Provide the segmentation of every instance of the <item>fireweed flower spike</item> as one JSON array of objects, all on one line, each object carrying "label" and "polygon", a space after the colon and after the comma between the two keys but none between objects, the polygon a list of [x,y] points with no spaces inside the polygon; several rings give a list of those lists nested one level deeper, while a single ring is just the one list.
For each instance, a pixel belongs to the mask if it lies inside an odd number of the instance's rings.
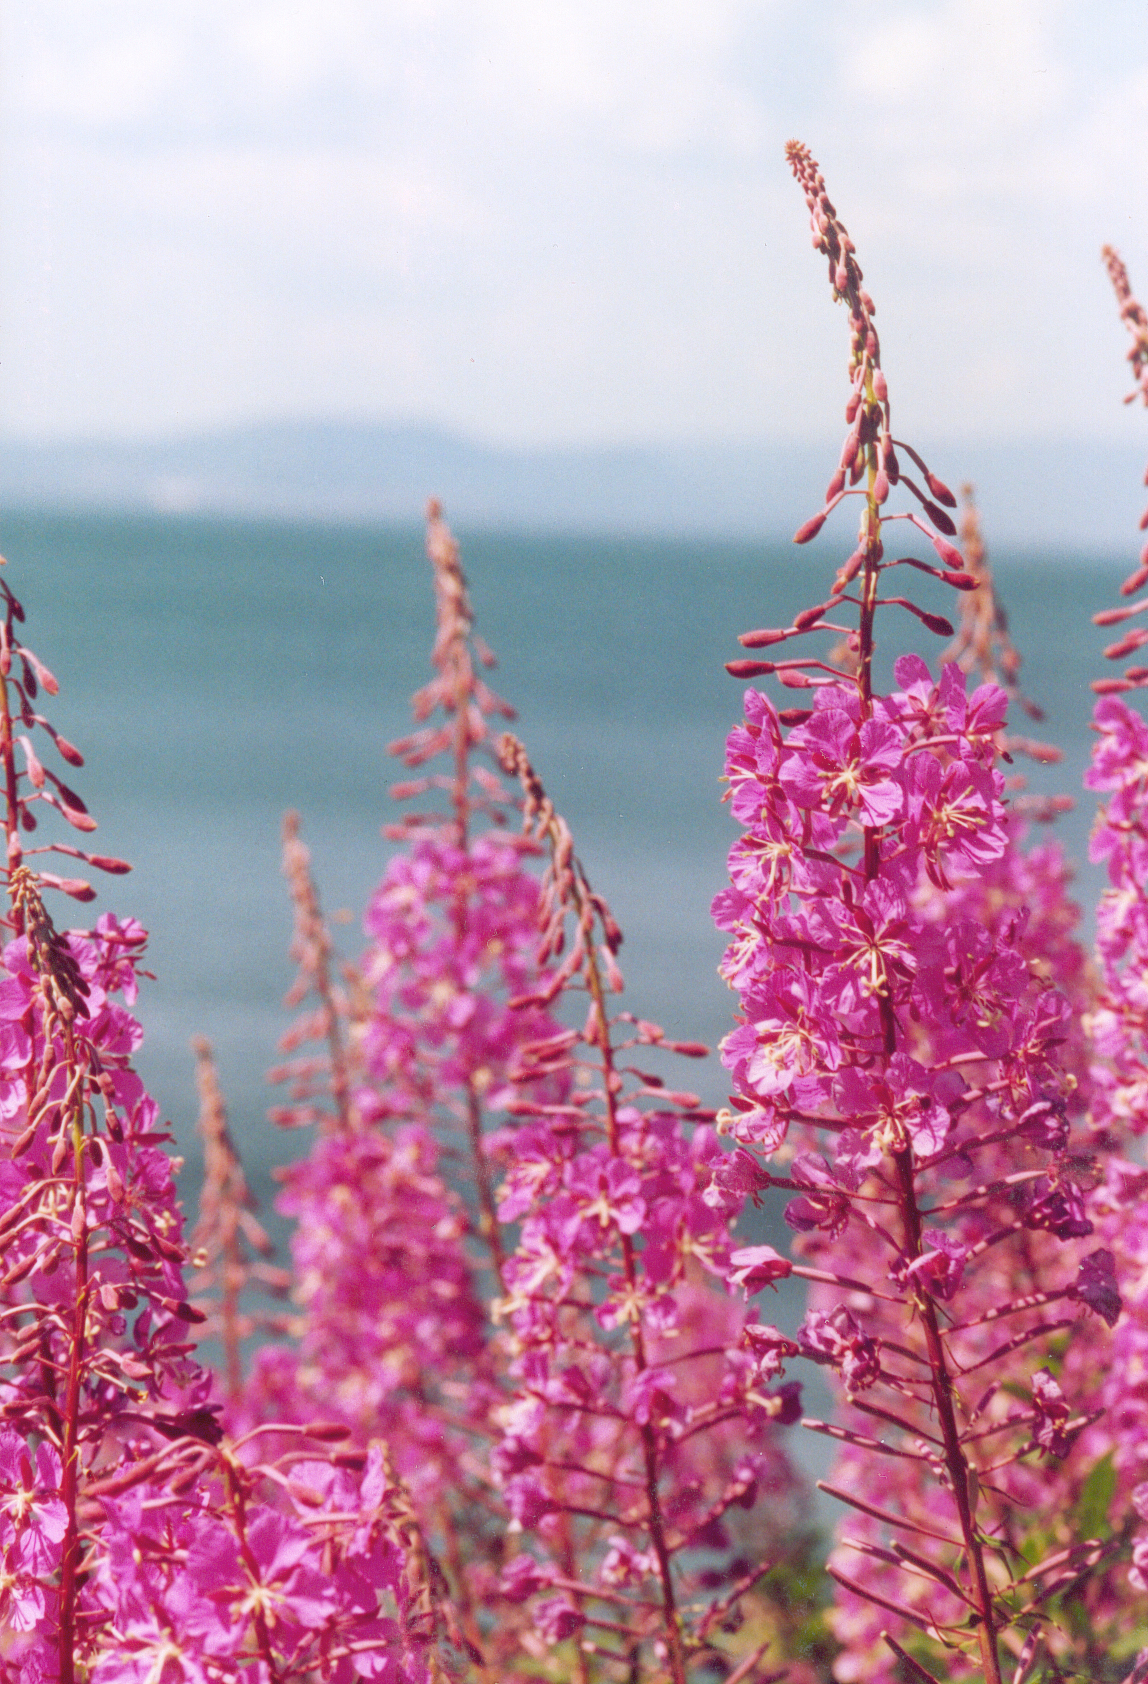
[{"label": "fireweed flower spike", "polygon": [[[360,1064],[362,984],[349,972],[345,989],[332,978],[333,945],[322,913],[295,814],[284,825],[284,865],[295,909],[293,955],[300,967],[287,1002],[302,1009],[279,1046],[291,1056],[270,1075],[290,1083],[289,1102],[271,1111],[282,1127],[320,1126],[310,1153],[276,1173],[284,1188],[277,1207],[297,1222],[291,1245],[296,1313],[289,1324],[297,1343],[266,1347],[257,1353],[243,1406],[252,1420],[342,1418],[365,1446],[374,1433],[386,1433],[399,1467],[420,1502],[446,1498],[447,1467],[457,1466],[460,1450],[444,1427],[441,1380],[458,1380],[481,1355],[483,1314],[463,1247],[466,1211],[438,1174],[438,1144],[413,1116],[388,1134],[371,1119],[379,1106]],[[313,1055],[299,1051],[309,1039],[323,1050]]]},{"label": "fireweed flower spike", "polygon": [[[1033,976],[1060,989],[1071,1007],[1059,1058],[1069,1078],[1069,1114],[1083,1122],[1089,1091],[1089,1051],[1083,1026],[1092,1002],[1091,975],[1077,932],[1081,914],[1069,897],[1071,872],[1058,844],[1047,842],[1026,851],[1022,811],[1035,811],[1022,795],[1007,813],[1008,847],[981,871],[944,891],[923,876],[913,895],[914,910],[942,931],[954,923],[974,924],[1014,947]],[[1103,1676],[1121,1600],[1111,1581],[1114,1563],[1097,1542],[1079,1557],[1070,1554],[1080,1534],[1078,1516],[1096,1513],[1094,1496],[1111,1470],[1110,1441],[1102,1424],[1088,1428],[1071,1458],[1016,1462],[993,1475],[1002,1500],[1000,1543],[1032,1563],[1062,1551],[1078,1565],[1071,1576],[1072,1615],[1042,1628],[1041,1641],[1056,1663],[1091,1677]],[[891,1476],[888,1460],[845,1441],[827,1478],[827,1489],[847,1492],[853,1509],[831,1564],[873,1593],[926,1618],[936,1612],[937,1586],[924,1576],[914,1579],[879,1554],[859,1554],[855,1545],[862,1539],[880,1549],[888,1542],[878,1514],[887,1507]],[[1000,1352],[999,1306],[1042,1297],[1045,1279],[1068,1259],[1056,1257],[1066,1242],[1034,1231],[1023,1246],[995,1246],[961,1281],[964,1322],[979,1322],[984,1356],[994,1355],[999,1392],[1028,1392],[1028,1347]],[[891,1624],[889,1608],[840,1587],[829,1621],[841,1648],[834,1665],[838,1678],[897,1684],[899,1660],[881,1641]],[[1092,1317],[1059,1335],[1070,1340],[1059,1373],[1060,1384],[1078,1397],[1099,1395],[1110,1367],[1112,1342]],[[811,1227],[797,1243],[808,1261],[854,1278],[865,1276],[871,1246],[865,1229],[854,1222],[838,1234]],[[927,1524],[934,1477],[929,1465],[901,1460],[896,1474],[901,1510]],[[1020,657],[1011,644],[1004,673],[997,667],[998,642],[977,637],[963,653],[985,681],[1015,676]],[[1006,1136],[995,1145],[985,1141],[977,1161],[980,1180],[1007,1182],[1015,1160],[1015,1142]],[[875,1337],[898,1340],[901,1305],[873,1299],[868,1307],[867,1329]],[[961,543],[972,571],[984,549],[978,522],[966,502]],[[811,1307],[824,1315],[834,1310],[840,1295],[823,1282],[811,1286]],[[981,568],[978,590],[960,598],[962,608],[988,592],[987,628],[995,622],[991,580]],[[924,1066],[935,1062],[930,1025],[919,1022],[915,1055]],[[863,1436],[871,1426],[863,1410],[847,1407],[837,1420]],[[1041,799],[1034,816],[1048,819],[1069,803],[1055,797]],[[1078,1240],[1078,1267],[1095,1248],[1094,1239]],[[1024,747],[1001,732],[997,752]],[[1106,1132],[1087,1142],[1106,1150],[1111,1142]],[[1024,780],[1012,774],[1005,787],[1022,788]],[[909,1641],[909,1634],[894,1625],[889,1635]],[[794,1226],[804,1210],[799,1203],[789,1213]]]},{"label": "fireweed flower spike", "polygon": [[[139,925],[104,914],[93,931],[57,931],[44,902],[49,888],[91,900],[90,885],[32,869],[32,853],[80,851],[60,842],[23,851],[19,834],[37,829],[36,801],[51,785],[53,805],[79,830],[95,829],[81,801],[21,738],[23,767],[16,760],[13,725],[41,726],[72,766],[81,756],[32,709],[38,685],[55,694],[55,679],[15,638],[24,610],[2,583],[5,608],[0,649],[0,757],[6,794],[8,933],[0,979],[0,1235],[0,1677],[26,1684],[131,1684],[259,1678],[281,1684],[321,1671],[340,1684],[389,1671],[404,1684],[424,1684],[434,1633],[415,1640],[403,1628],[408,1568],[403,1540],[380,1510],[388,1485],[376,1458],[339,1451],[344,1427],[274,1428],[287,1450],[265,1456],[258,1436],[232,1444],[223,1439],[209,1377],[193,1360],[188,1326],[205,1319],[186,1299],[186,1255],[165,1130],[130,1061],[142,1034],[124,1003],[134,1001],[145,936]],[[124,863],[83,854],[90,865],[123,872]]]},{"label": "fireweed flower spike", "polygon": [[238,1404],[243,1387],[241,1344],[257,1332],[286,1332],[286,1317],[257,1310],[244,1301],[254,1290],[282,1297],[292,1283],[290,1273],[269,1263],[275,1247],[255,1214],[258,1205],[248,1185],[243,1165],[232,1139],[211,1045],[204,1036],[193,1038],[200,1106],[198,1127],[204,1150],[204,1175],[198,1219],[189,1242],[196,1271],[191,1302],[207,1316],[200,1333],[201,1340],[217,1340],[221,1346],[226,1397],[232,1407]]},{"label": "fireweed flower spike", "polygon": [[[1098,735],[1085,785],[1108,794],[1107,805],[1099,810],[1090,845],[1091,858],[1107,863],[1109,883],[1098,908],[1097,952],[1103,979],[1103,994],[1093,1021],[1094,1040],[1099,1059],[1097,1105],[1099,1118],[1138,1135],[1148,1130],[1148,1035],[1144,1007],[1145,978],[1148,973],[1148,906],[1144,887],[1148,874],[1148,777],[1148,730],[1141,715],[1116,695],[1148,684],[1148,668],[1133,668],[1120,679],[1099,679],[1092,686],[1102,697],[1094,709],[1093,728]],[[1134,344],[1129,354],[1141,394],[1148,405],[1148,318],[1131,293],[1125,267],[1113,249],[1106,246],[1103,255]],[[1094,614],[1094,623],[1105,626],[1123,621],[1148,606],[1146,601]],[[1148,549],[1139,568],[1122,586],[1122,594],[1132,595],[1148,581]],[[1119,659],[1129,652],[1129,639],[1104,650],[1109,659]],[[1148,510],[1139,523],[1148,528]]]},{"label": "fireweed flower spike", "polygon": [[[281,1038],[279,1049],[288,1060],[268,1073],[268,1081],[289,1083],[290,1104],[272,1110],[272,1120],[289,1129],[317,1123],[322,1130],[350,1128],[352,1075],[348,1037],[349,1000],[332,973],[335,957],[334,946],[311,871],[309,850],[301,840],[299,814],[289,810],[282,823],[283,867],[295,916],[290,956],[299,969],[283,1004],[287,1010],[295,1010],[307,1002],[309,1006]],[[317,1054],[299,1054],[299,1047],[316,1041],[323,1050]]]},{"label": "fireweed flower spike", "polygon": [[[995,683],[968,694],[960,667],[947,665],[936,682],[919,656],[901,657],[891,696],[873,691],[874,625],[879,608],[906,610],[941,637],[954,635],[947,618],[882,590],[894,567],[923,572],[957,591],[976,587],[952,539],[954,498],[911,448],[895,439],[873,308],[852,245],[806,147],[791,142],[787,156],[809,204],[815,247],[827,257],[833,295],[848,306],[851,343],[847,438],[823,508],[796,535],[807,543],[845,499],[859,503],[858,540],[824,600],[785,627],[747,633],[742,645],[765,650],[822,630],[847,639],[849,667],[813,657],[730,663],[736,677],[773,673],[808,704],[778,712],[762,693],[746,692],[746,721],[730,735],[727,766],[733,813],[747,831],[731,851],[732,886],[716,900],[715,917],[731,938],[723,972],[741,998],[742,1021],[722,1047],[737,1092],[721,1123],[744,1147],[772,1157],[793,1130],[799,1148],[781,1185],[795,1190],[789,1225],[819,1239],[820,1263],[833,1262],[838,1235],[865,1235],[863,1276],[833,1266],[805,1272],[837,1292],[831,1309],[811,1309],[800,1337],[805,1354],[833,1369],[868,1430],[809,1423],[892,1469],[874,1543],[858,1524],[855,1559],[879,1556],[906,1585],[929,1581],[929,1613],[920,1615],[904,1595],[879,1596],[835,1563],[834,1577],[905,1623],[906,1640],[924,1663],[944,1646],[975,1654],[986,1681],[1000,1684],[1000,1645],[1039,1620],[1037,1579],[1014,1580],[997,1482],[1003,1468],[1067,1450],[1087,1419],[1064,1400],[1050,1368],[1054,1339],[1095,1296],[1073,1262],[1044,1278],[1038,1299],[997,1305],[987,1325],[1008,1318],[994,1346],[964,1307],[979,1270],[1040,1233],[1066,1243],[1091,1231],[1069,1151],[1068,1084],[1059,1058],[1067,1004],[1046,979],[1033,975],[1019,946],[1019,918],[994,936],[972,919],[939,924],[915,904],[922,883],[946,895],[1002,858],[1009,841],[995,756],[1008,698]],[[997,1391],[998,1346],[1026,1353],[1021,1405]],[[923,536],[935,559],[885,553],[897,531]],[[895,1474],[903,1463],[932,1478],[903,1489]],[[889,512],[897,488],[908,491],[908,509]]]},{"label": "fireweed flower spike", "polygon": [[[1007,614],[997,590],[989,561],[972,484],[962,486],[963,505],[960,527],[960,544],[967,571],[977,589],[962,593],[958,600],[960,617],[955,638],[940,656],[941,662],[954,661],[968,674],[976,674],[982,682],[996,682],[1033,722],[1043,722],[1044,711],[1020,690],[1018,681],[1022,658],[1011,636]],[[1063,761],[1063,752],[1057,747],[1028,738],[1002,733],[999,746],[1006,759],[1019,753],[1045,765]],[[1013,811],[1020,807],[1029,817],[1049,821],[1074,805],[1068,797],[1038,798],[1027,797],[1013,802]],[[1023,789],[1023,780],[1014,779],[1005,787]]]},{"label": "fireweed flower spike", "polygon": [[[1098,679],[1092,687],[1100,696],[1093,713],[1095,742],[1085,786],[1104,794],[1089,843],[1092,860],[1106,864],[1109,881],[1097,908],[1096,956],[1101,982],[1099,997],[1089,1023],[1096,1060],[1093,1070],[1093,1111],[1098,1126],[1109,1128],[1115,1143],[1148,1133],[1148,794],[1148,729],[1141,714],[1119,695],[1148,685],[1148,667],[1129,667],[1120,679]],[[1094,1200],[1103,1236],[1115,1253],[1121,1280],[1125,1282],[1126,1314],[1117,1328],[1104,1390],[1117,1482],[1113,1524],[1125,1517],[1134,1530],[1130,1582],[1142,1598],[1148,1582],[1148,1401],[1144,1380],[1148,1333],[1148,1180],[1142,1165],[1142,1148],[1131,1144],[1126,1157],[1114,1155]],[[1132,337],[1131,362],[1140,396],[1148,405],[1148,316],[1132,294],[1124,265],[1115,251],[1106,246],[1103,255],[1122,316]],[[1094,623],[1105,626],[1121,623],[1144,609],[1142,601],[1094,615]],[[1135,595],[1148,583],[1148,549],[1135,572],[1123,583],[1122,595]],[[1147,634],[1139,631],[1104,650],[1109,659],[1124,659]],[[1139,524],[1148,529],[1148,511]]]},{"label": "fireweed flower spike", "polygon": [[[58,1677],[71,1684],[76,1658],[90,1651],[90,1613],[79,1605],[88,1554],[85,1517],[93,1469],[110,1460],[131,1460],[133,1437],[148,1442],[152,1409],[197,1384],[187,1326],[203,1317],[188,1305],[181,1271],[185,1258],[165,1133],[129,1059],[140,1041],[139,1026],[115,996],[134,1001],[145,934],[139,925],[104,913],[90,932],[58,932],[44,903],[49,889],[89,902],[95,895],[88,882],[38,869],[41,855],[56,853],[111,872],[124,873],[129,866],[55,840],[25,849],[20,834],[35,834],[48,806],[85,835],[96,828],[80,797],[40,758],[29,735],[37,726],[71,767],[83,758],[34,708],[39,689],[55,696],[58,684],[41,661],[18,641],[25,610],[0,580],[0,756],[5,790],[7,935],[0,986],[5,1026],[0,1112],[2,1133],[0,1323],[0,1436],[8,1494],[0,1523],[6,1571],[0,1581],[0,1623],[22,1634],[38,1657],[58,1653]],[[137,1426],[120,1434],[126,1416]]]},{"label": "fireweed flower spike", "polygon": [[[579,991],[586,998],[583,1024],[519,1046],[517,1070],[524,1121],[500,1195],[499,1216],[521,1222],[519,1243],[503,1269],[516,1384],[494,1461],[513,1522],[530,1543],[503,1571],[505,1596],[529,1604],[539,1645],[572,1638],[582,1680],[651,1677],[682,1684],[695,1670],[732,1665],[734,1677],[753,1677],[763,1652],[732,1656],[718,1632],[771,1563],[757,1553],[777,1547],[756,1510],[753,1548],[736,1560],[734,1515],[768,1492],[775,1500],[793,1492],[793,1476],[776,1444],[775,1425],[796,1418],[798,1387],[773,1385],[794,1345],[740,1309],[719,1284],[727,1269],[761,1284],[791,1272],[788,1263],[764,1246],[735,1251],[730,1226],[758,1182],[749,1159],[725,1156],[694,1093],[674,1091],[646,1066],[656,1048],[696,1058],[705,1047],[668,1041],[659,1027],[608,1006],[622,985],[616,959],[622,933],[577,861],[569,828],[553,808],[517,739],[506,735],[501,746],[502,767],[522,780],[525,833],[549,852],[538,916],[542,984],[517,1003],[525,1011]],[[548,1101],[545,1086],[562,1074],[566,1100]]]},{"label": "fireweed flower spike", "polygon": [[[487,1323],[483,1299],[496,1284],[506,1245],[493,1194],[495,1165],[506,1156],[517,1094],[506,1073],[519,1043],[561,1031],[545,1009],[511,1010],[508,999],[538,985],[534,955],[538,882],[522,865],[536,847],[507,829],[508,797],[492,753],[491,718],[513,715],[478,675],[494,658],[473,630],[469,593],[454,540],[433,503],[426,537],[436,596],[434,675],[413,701],[418,730],[391,748],[418,775],[394,787],[398,799],[433,798],[386,829],[403,847],[394,855],[367,912],[368,947],[358,968],[337,967],[296,820],[284,827],[284,866],[294,902],[297,981],[288,1002],[301,1011],[281,1046],[289,1058],[272,1075],[291,1084],[287,1103],[271,1113],[283,1126],[319,1125],[310,1155],[283,1171],[282,1211],[295,1219],[296,1343],[259,1352],[248,1398],[253,1420],[338,1414],[363,1442],[383,1431],[425,1527],[450,1576],[467,1632],[495,1667],[516,1664],[516,1617],[502,1619],[496,1632],[481,1634],[473,1621],[502,1564],[504,1524],[488,1470],[493,1409],[501,1399],[500,1344]],[[445,1183],[440,1167],[443,1154],[461,1154],[476,1195],[473,1215]],[[545,1085],[547,1098],[564,1097],[554,1080]]]},{"label": "fireweed flower spike", "polygon": [[[1125,399],[1126,403],[1134,402],[1138,394],[1148,406],[1148,315],[1132,294],[1125,266],[1114,249],[1106,245],[1101,252],[1117,298],[1121,316],[1133,340],[1128,355],[1137,386]],[[1136,665],[1127,668],[1122,678],[1094,680],[1092,687],[1098,695],[1111,696],[1148,686],[1148,666]],[[1148,642],[1148,627],[1134,628],[1123,634],[1104,650],[1109,660],[1124,660]],[[1148,596],[1141,601],[1100,612],[1093,617],[1095,624],[1105,627],[1121,625],[1141,615],[1148,606]],[[1121,596],[1132,596],[1148,587],[1148,546],[1146,542],[1135,571],[1126,578],[1121,587]],[[1104,719],[1121,717],[1118,710],[1105,710]],[[1147,509],[1140,519],[1141,531],[1148,529]],[[1096,722],[1103,728],[1099,709]]]},{"label": "fireweed flower spike", "polygon": [[[505,828],[514,803],[497,772],[494,721],[514,719],[514,711],[480,676],[496,659],[477,633],[459,549],[436,500],[428,505],[426,550],[432,567],[436,604],[436,635],[431,657],[435,675],[411,700],[418,731],[391,744],[389,751],[420,776],[393,786],[392,794],[402,801],[436,794],[447,810],[407,812],[384,833],[410,846],[393,859],[367,912],[369,947],[362,961],[363,976],[375,999],[362,1039],[366,1069],[381,1093],[378,1116],[416,1115],[430,1119],[444,1144],[457,1144],[468,1156],[478,1207],[479,1260],[497,1276],[505,1257],[503,1230],[496,1211],[493,1156],[502,1147],[507,1067],[517,1043],[559,1030],[544,1014],[511,1012],[507,999],[529,991],[536,979],[533,960],[537,881],[522,865],[532,846]],[[441,756],[450,770],[422,771]]]}]

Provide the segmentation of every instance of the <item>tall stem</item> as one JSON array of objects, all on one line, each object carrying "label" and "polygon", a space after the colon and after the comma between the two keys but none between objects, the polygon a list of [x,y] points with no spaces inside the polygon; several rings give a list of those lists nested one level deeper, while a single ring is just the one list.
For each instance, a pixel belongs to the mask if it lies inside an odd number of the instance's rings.
[{"label": "tall stem", "polygon": [[[229,1460],[225,1459],[225,1477],[229,1506],[234,1524],[237,1545],[252,1586],[260,1586],[262,1579],[260,1567],[248,1540],[246,1530],[246,1501],[237,1469]],[[275,1661],[267,1619],[262,1603],[256,1600],[251,1611],[258,1654],[263,1663],[270,1684],[282,1684],[282,1673]]]},{"label": "tall stem", "polygon": [[479,1232],[489,1249],[497,1280],[501,1284],[505,1254],[497,1212],[493,1181],[483,1143],[482,1114],[479,1097],[472,1078],[469,1074],[466,1079],[467,1119],[472,1161],[480,1207]]},{"label": "tall stem", "polygon": [[[969,1497],[969,1465],[962,1446],[954,1406],[954,1393],[934,1301],[925,1290],[916,1292],[913,1304],[922,1326],[931,1374],[931,1387],[943,1441],[945,1462],[954,1496],[973,1584],[973,1599],[979,1616],[978,1637],[986,1684],[1002,1684],[992,1599],[983,1553]],[[865,556],[859,624],[859,666],[857,680],[863,719],[870,716],[872,708],[873,633],[880,558],[880,514],[874,491],[877,471],[875,443],[868,446]],[[912,1146],[908,1144],[894,1152],[905,1257],[911,1261],[922,1255],[922,1231]],[[885,1056],[892,1057],[897,1049],[897,1024],[887,983],[878,996]],[[864,827],[864,872],[870,882],[878,875],[880,864],[880,832],[878,827]],[[874,401],[871,376],[866,389],[868,400]]]},{"label": "tall stem", "polygon": [[[658,1566],[664,1625],[673,1684],[686,1684],[685,1656],[660,1499],[659,1482],[660,1474],[656,1428],[648,1421],[641,1428],[650,1538]],[[609,1147],[614,1154],[621,1150],[617,1115],[614,1058],[601,974],[592,942],[587,938],[587,975],[594,1004],[598,1043],[601,1056]],[[632,1303],[637,1280],[636,1256],[631,1235],[621,1236],[624,1272]],[[635,1322],[631,1327],[631,1341],[636,1370],[641,1373],[647,1365],[641,1326]],[[585,909],[579,892],[580,911]]]},{"label": "tall stem", "polygon": [[[457,845],[464,854],[469,852],[470,806],[470,774],[469,759],[471,742],[468,709],[474,680],[471,660],[464,639],[460,638],[455,654],[453,696],[455,720],[454,724],[452,804],[454,809]],[[472,1076],[468,1073],[465,1080],[468,1137],[475,1186],[480,1206],[478,1232],[488,1249],[497,1284],[500,1290],[505,1254],[491,1174],[483,1142],[483,1122],[480,1098]],[[455,898],[453,909],[456,945],[460,947],[465,935],[469,916],[468,896],[460,892]]]},{"label": "tall stem", "polygon": [[[88,1281],[88,1255],[84,1176],[83,1086],[79,1083],[73,1103],[71,1121],[73,1172],[72,1203],[72,1228],[74,1248],[74,1295],[62,1417],[61,1459],[62,1463],[61,1498],[65,1508],[66,1524],[61,1553],[59,1630],[60,1636],[60,1684],[73,1684],[80,1543],[78,1518],[80,1393],[85,1351]],[[76,1050],[71,1027],[65,1027],[66,1068],[75,1069]]]},{"label": "tall stem", "polygon": [[[932,1378],[932,1390],[943,1442],[945,1457],[973,1582],[973,1597],[980,1620],[978,1638],[986,1684],[1001,1684],[1001,1678],[992,1595],[988,1582],[983,1552],[969,1496],[970,1468],[961,1443],[954,1405],[953,1381],[948,1366],[934,1302],[924,1291],[915,1294],[915,1306],[923,1329]],[[905,1253],[910,1259],[920,1256],[922,1248],[921,1216],[917,1202],[911,1145],[895,1154]]]},{"label": "tall stem", "polygon": [[[19,837],[19,814],[17,777],[7,678],[4,674],[0,679],[0,757],[4,772],[6,810],[4,822],[7,847],[7,863],[9,872],[19,863],[22,853]],[[17,935],[23,934],[23,916],[19,907],[13,904],[11,911],[13,927]],[[11,609],[9,605],[6,648],[11,646]]]}]

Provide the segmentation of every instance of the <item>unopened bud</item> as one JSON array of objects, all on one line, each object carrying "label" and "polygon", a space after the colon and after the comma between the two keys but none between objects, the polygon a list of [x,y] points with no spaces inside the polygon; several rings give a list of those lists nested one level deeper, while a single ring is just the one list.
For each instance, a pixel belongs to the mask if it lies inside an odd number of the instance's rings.
[{"label": "unopened bud", "polygon": [[45,666],[33,652],[21,645],[16,645],[18,652],[33,670],[39,682],[47,693],[54,696],[58,694],[58,683],[51,671]]},{"label": "unopened bud", "polygon": [[815,624],[823,615],[829,606],[826,602],[806,609],[795,615],[793,624],[796,630],[803,631]]},{"label": "unopened bud", "polygon": [[794,542],[799,545],[809,542],[819,533],[825,522],[827,515],[827,510],[822,510],[803,524],[794,535]]},{"label": "unopened bud", "polygon": [[949,508],[955,508],[958,500],[940,478],[927,469],[925,469],[925,478],[933,497],[940,503]]},{"label": "unopened bud", "polygon": [[38,758],[30,741],[26,736],[22,735],[17,738],[24,753],[28,777],[33,787],[39,790],[43,788],[45,783],[45,774],[44,769]]},{"label": "unopened bud", "polygon": [[941,537],[932,536],[931,540],[934,548],[946,567],[958,572],[965,572],[965,559],[956,547]]},{"label": "unopened bud", "polygon": [[56,733],[55,740],[56,746],[62,757],[66,761],[73,766],[80,767],[84,766],[84,758],[80,751],[67,739]]},{"label": "unopened bud", "polygon": [[1148,628],[1139,628],[1129,633],[1122,639],[1106,647],[1103,652],[1106,658],[1116,660],[1130,654],[1148,642]]},{"label": "unopened bud", "polygon": [[94,855],[87,858],[91,865],[109,874],[125,874],[131,872],[132,868],[130,863],[111,856]]},{"label": "unopened bud", "polygon": [[935,502],[925,499],[923,505],[930,518],[939,531],[950,537],[956,537],[956,526],[947,514]]},{"label": "unopened bud", "polygon": [[774,673],[776,669],[775,664],[750,660],[734,660],[725,664],[727,672],[736,679],[749,679]]}]

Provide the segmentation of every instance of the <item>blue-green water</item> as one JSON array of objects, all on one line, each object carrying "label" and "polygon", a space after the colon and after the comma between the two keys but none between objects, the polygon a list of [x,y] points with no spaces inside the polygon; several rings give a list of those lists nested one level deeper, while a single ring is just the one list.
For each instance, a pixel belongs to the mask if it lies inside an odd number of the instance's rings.
[{"label": "blue-green water", "polygon": [[[101,881],[99,906],[135,914],[151,929],[154,971],[141,1003],[147,1038],[140,1065],[189,1156],[184,1196],[194,1204],[196,1170],[191,1035],[200,1030],[215,1042],[234,1127],[261,1197],[270,1198],[269,1167],[304,1144],[267,1124],[263,1071],[273,1062],[288,968],[289,909],[279,874],[279,822],[285,807],[300,809],[327,908],[352,912],[342,938],[355,953],[359,915],[388,855],[380,834],[395,768],[384,745],[408,726],[408,693],[425,678],[433,614],[421,530],[218,522],[185,518],[7,515],[0,525],[9,583],[28,607],[27,641],[57,673],[62,691],[49,716],[88,756],[75,781],[100,823],[98,846],[135,862],[131,878]],[[723,737],[739,711],[740,688],[722,670],[743,628],[785,621],[823,593],[839,554],[825,539],[803,551],[731,542],[606,540],[461,533],[480,628],[501,658],[496,684],[519,709],[519,727],[546,782],[573,826],[585,864],[628,932],[623,955],[631,1006],[683,1036],[715,1041],[729,1025],[729,997],[714,973],[720,947],[707,915],[733,831],[719,798]],[[1122,561],[996,556],[994,561],[1031,692],[1047,706],[1046,735],[1066,748],[1068,761],[1033,782],[1077,792],[1088,745],[1088,681],[1102,665],[1089,613],[1113,599]],[[1060,833],[1082,855],[1090,810],[1085,799]],[[904,615],[885,624],[924,650],[928,635]],[[691,1070],[712,1099],[723,1093],[717,1063]]]}]

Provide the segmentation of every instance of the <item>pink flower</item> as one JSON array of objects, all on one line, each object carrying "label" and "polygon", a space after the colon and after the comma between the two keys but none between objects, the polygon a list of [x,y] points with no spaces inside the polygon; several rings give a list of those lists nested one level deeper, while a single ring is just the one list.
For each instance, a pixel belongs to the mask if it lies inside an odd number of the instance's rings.
[{"label": "pink flower", "polygon": [[766,1285],[774,1285],[777,1280],[787,1278],[792,1274],[793,1265],[767,1244],[734,1249],[730,1257],[732,1267],[727,1277],[730,1286],[741,1286],[747,1297],[763,1290]]}]

